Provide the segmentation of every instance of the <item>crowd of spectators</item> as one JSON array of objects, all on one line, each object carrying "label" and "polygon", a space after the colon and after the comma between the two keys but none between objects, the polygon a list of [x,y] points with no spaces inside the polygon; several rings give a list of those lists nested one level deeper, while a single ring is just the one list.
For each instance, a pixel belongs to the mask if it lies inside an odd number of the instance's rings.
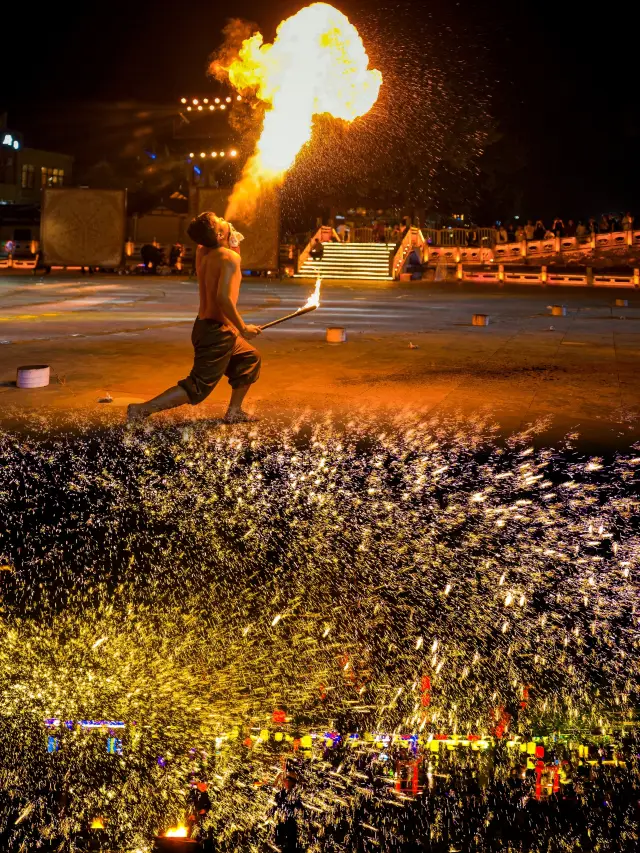
[{"label": "crowd of spectators", "polygon": [[[535,794],[535,773],[520,766],[490,765],[482,767],[455,758],[433,769],[430,784],[414,796],[396,796],[390,789],[390,780],[376,763],[357,761],[344,751],[325,758],[327,770],[333,765],[341,780],[340,797],[332,798],[328,775],[324,786],[307,778],[310,770],[298,761],[287,777],[287,783],[275,794],[272,816],[274,827],[269,842],[259,830],[240,831],[230,840],[204,848],[226,853],[241,849],[277,849],[284,853],[300,853],[311,850],[321,853],[371,853],[381,850],[403,853],[582,853],[619,853],[638,849],[638,827],[640,819],[640,791],[637,769],[637,744],[629,745],[624,762],[614,765],[563,762],[568,768],[569,776],[555,793],[540,797]],[[323,789],[325,793],[319,810],[317,796]]]},{"label": "crowd of spectators", "polygon": [[[493,229],[493,243],[502,244],[558,238],[575,238],[580,242],[588,242],[594,234],[631,231],[634,227],[635,219],[631,211],[624,214],[603,214],[602,216],[579,219],[557,217],[550,222],[545,223],[542,219],[522,221],[518,219],[505,222],[497,221]],[[321,259],[321,242],[372,242],[391,243],[398,247],[411,226],[421,227],[419,221],[404,217],[401,221],[389,222],[380,218],[371,220],[370,224],[356,228],[350,223],[342,221],[335,228],[332,220],[321,228],[320,239],[316,240],[314,246],[316,255],[312,254],[315,259]],[[466,230],[466,241],[469,246],[480,245],[487,240],[488,229],[472,224]],[[307,243],[310,234],[303,236],[302,242]]]},{"label": "crowd of spectators", "polygon": [[587,220],[582,219],[576,220],[570,218],[565,221],[557,216],[548,227],[540,218],[534,222],[530,218],[524,226],[521,222],[496,223],[495,230],[495,242],[499,244],[556,238],[576,238],[580,242],[587,242],[593,234],[609,233],[632,230],[634,226],[634,216],[628,211],[625,215],[609,214],[603,214],[599,219],[592,217]]}]

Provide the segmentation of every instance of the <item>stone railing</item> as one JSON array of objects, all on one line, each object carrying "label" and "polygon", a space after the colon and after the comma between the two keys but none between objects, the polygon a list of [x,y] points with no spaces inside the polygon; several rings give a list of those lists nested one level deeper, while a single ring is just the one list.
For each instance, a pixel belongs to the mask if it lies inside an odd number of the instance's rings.
[{"label": "stone railing", "polygon": [[517,262],[522,260],[568,254],[588,254],[598,250],[603,251],[616,249],[633,248],[640,250],[640,231],[629,231],[595,234],[591,234],[584,238],[570,237],[552,237],[547,239],[506,243],[498,243],[487,247],[483,240],[481,246],[453,245],[439,245],[430,243],[423,258],[425,262],[437,263],[441,259],[454,263],[474,261],[482,263],[493,261]]},{"label": "stone railing", "polygon": [[[571,237],[497,244],[472,246],[462,245],[437,245],[425,239],[425,232],[413,227],[395,254],[392,263],[392,277],[397,280],[402,275],[407,258],[412,249],[418,248],[423,264],[433,266],[443,263],[456,268],[455,277],[473,280],[472,265],[495,264],[494,270],[478,272],[477,280],[498,281],[526,281],[530,279],[532,283],[593,283],[600,284],[630,281],[635,287],[638,283],[637,270],[633,275],[618,277],[584,273],[572,275],[548,273],[544,260],[567,256],[574,262],[583,256],[587,266],[589,256],[596,252],[630,249],[640,250],[640,231],[629,231],[600,234],[591,234],[585,239]],[[528,263],[540,259],[542,265],[539,271],[511,273],[505,270],[511,264]],[[463,272],[463,264],[470,265],[470,270]],[[431,232],[426,233],[431,238]]]}]

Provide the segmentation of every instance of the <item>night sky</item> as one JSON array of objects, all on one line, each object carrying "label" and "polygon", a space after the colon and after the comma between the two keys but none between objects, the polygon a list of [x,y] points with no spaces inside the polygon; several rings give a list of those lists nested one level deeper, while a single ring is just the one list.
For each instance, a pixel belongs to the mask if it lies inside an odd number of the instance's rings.
[{"label": "night sky", "polygon": [[[502,137],[499,149],[510,183],[517,187],[522,210],[503,211],[506,215],[571,217],[632,208],[638,216],[640,122],[636,84],[638,78],[636,49],[638,14],[631,3],[602,4],[594,14],[589,5],[559,0],[549,5],[508,2],[393,2],[346,0],[337,4],[360,29],[373,62],[384,72],[386,44],[377,44],[376,34],[392,20],[399,36],[430,49],[442,49],[448,63],[459,54],[492,97],[489,110]],[[279,21],[298,10],[301,4],[275,0],[269,3],[246,0],[227,5],[201,0],[192,0],[187,4],[113,0],[109,4],[87,5],[81,11],[69,6],[50,6],[20,34],[19,18],[5,19],[0,66],[4,85],[0,93],[0,109],[8,109],[10,127],[25,131],[27,145],[55,148],[82,157],[82,149],[99,142],[123,101],[170,107],[182,95],[207,91],[205,72],[208,57],[221,42],[220,32],[227,18],[236,15],[256,22],[269,41]],[[411,85],[419,94],[421,83],[419,69]]]}]

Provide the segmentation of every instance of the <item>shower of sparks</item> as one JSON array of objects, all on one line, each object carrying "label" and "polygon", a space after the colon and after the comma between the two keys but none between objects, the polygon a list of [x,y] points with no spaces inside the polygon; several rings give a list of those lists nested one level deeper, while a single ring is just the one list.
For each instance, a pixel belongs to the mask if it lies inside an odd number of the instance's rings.
[{"label": "shower of sparks", "polygon": [[[202,421],[159,419],[131,432],[114,423],[95,430],[73,420],[64,431],[40,417],[0,436],[0,565],[1,620],[0,661],[0,792],[14,807],[12,843],[34,850],[41,839],[69,838],[99,814],[114,848],[148,850],[151,838],[182,822],[189,773],[207,779],[213,808],[207,821],[223,849],[254,849],[273,840],[273,784],[296,737],[307,760],[299,781],[305,812],[299,823],[302,849],[317,850],[318,827],[363,814],[380,850],[389,848],[407,799],[379,788],[380,811],[362,805],[373,795],[355,757],[402,733],[419,735],[426,746],[438,732],[488,734],[500,709],[529,699],[514,726],[525,733],[542,727],[592,730],[638,704],[638,457],[632,453],[609,464],[581,458],[570,447],[534,451],[518,436],[500,444],[488,423],[399,415],[386,421],[362,411],[349,422],[330,418],[224,428]],[[323,754],[334,731],[361,735],[336,767]],[[122,751],[107,755],[106,736],[122,738]],[[284,709],[288,723],[275,723],[276,709]],[[47,753],[47,736],[53,737],[55,754]]]}]

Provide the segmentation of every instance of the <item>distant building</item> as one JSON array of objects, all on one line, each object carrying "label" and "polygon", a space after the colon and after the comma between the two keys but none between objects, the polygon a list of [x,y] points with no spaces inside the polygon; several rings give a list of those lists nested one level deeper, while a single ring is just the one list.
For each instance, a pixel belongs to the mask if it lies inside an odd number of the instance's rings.
[{"label": "distant building", "polygon": [[63,154],[36,149],[23,146],[23,134],[6,127],[6,118],[0,117],[0,205],[40,205],[42,189],[46,187],[71,185],[73,157]]},{"label": "distant building", "polygon": [[39,238],[40,208],[42,197],[42,190],[46,187],[57,187],[71,185],[74,158],[68,155],[23,146],[23,134],[7,126],[6,115],[0,114],[0,255],[4,248],[4,243],[8,240],[14,244],[14,253],[29,252],[33,249],[32,241]]}]

